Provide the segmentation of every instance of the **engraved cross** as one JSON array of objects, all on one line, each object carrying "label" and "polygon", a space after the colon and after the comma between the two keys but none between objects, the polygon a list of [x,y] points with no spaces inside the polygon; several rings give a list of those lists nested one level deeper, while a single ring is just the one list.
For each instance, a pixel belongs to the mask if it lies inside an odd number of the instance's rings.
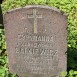
[{"label": "engraved cross", "polygon": [[33,14],[32,15],[28,15],[28,18],[34,18],[34,33],[37,33],[37,18],[42,18],[42,15],[37,15],[36,9],[33,9]]}]

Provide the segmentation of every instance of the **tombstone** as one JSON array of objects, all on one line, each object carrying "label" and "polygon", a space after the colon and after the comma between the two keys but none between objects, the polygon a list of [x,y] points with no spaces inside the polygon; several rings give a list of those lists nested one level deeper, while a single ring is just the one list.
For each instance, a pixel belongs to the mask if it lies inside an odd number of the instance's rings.
[{"label": "tombstone", "polygon": [[47,6],[37,5],[30,5],[25,7],[12,10],[8,12],[4,15],[4,23],[6,38],[7,48],[9,64],[9,68],[10,72],[15,73],[20,77],[55,77],[61,73],[67,70],[67,56],[65,52],[67,51],[67,39],[66,41],[67,35],[67,29],[66,31],[67,25],[67,16],[59,11],[58,9]]}]

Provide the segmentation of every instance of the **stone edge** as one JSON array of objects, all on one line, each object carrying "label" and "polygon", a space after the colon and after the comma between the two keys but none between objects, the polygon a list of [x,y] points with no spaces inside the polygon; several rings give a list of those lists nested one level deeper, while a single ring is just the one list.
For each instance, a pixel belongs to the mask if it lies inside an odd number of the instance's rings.
[{"label": "stone edge", "polygon": [[67,17],[68,15],[66,13],[62,12],[58,9],[57,8],[45,5],[26,5],[28,6],[16,8],[11,10],[7,11],[4,15],[7,13],[11,13],[10,12],[22,9],[27,8],[27,9],[32,8],[38,8],[39,7],[40,8],[52,10],[61,14]]}]

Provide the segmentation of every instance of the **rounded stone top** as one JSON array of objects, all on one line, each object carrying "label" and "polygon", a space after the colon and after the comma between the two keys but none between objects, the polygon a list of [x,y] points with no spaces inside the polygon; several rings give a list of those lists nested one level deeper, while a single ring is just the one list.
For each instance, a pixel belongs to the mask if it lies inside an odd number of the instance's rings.
[{"label": "rounded stone top", "polygon": [[37,8],[48,9],[59,13],[65,16],[67,16],[67,14],[54,7],[49,6],[45,5],[27,5],[27,6],[14,9],[10,10],[7,12],[5,13],[7,13],[18,10],[23,9]]}]

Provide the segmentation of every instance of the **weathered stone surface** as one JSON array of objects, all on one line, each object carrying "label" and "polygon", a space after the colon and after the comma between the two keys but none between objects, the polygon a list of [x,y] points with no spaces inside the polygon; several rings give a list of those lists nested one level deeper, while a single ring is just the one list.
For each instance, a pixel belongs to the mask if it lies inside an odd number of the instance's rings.
[{"label": "weathered stone surface", "polygon": [[26,7],[13,10],[12,10],[8,12],[4,15],[4,23],[6,36],[7,48],[9,63],[9,68],[12,73],[16,73],[21,77],[54,77],[60,74],[60,72],[65,71],[66,71],[67,66],[67,55],[65,53],[67,50],[67,42],[66,37],[67,39],[67,33],[66,29],[67,25],[67,16],[63,15],[60,11],[51,7],[45,6],[36,5],[32,5],[30,6],[26,6]]}]

